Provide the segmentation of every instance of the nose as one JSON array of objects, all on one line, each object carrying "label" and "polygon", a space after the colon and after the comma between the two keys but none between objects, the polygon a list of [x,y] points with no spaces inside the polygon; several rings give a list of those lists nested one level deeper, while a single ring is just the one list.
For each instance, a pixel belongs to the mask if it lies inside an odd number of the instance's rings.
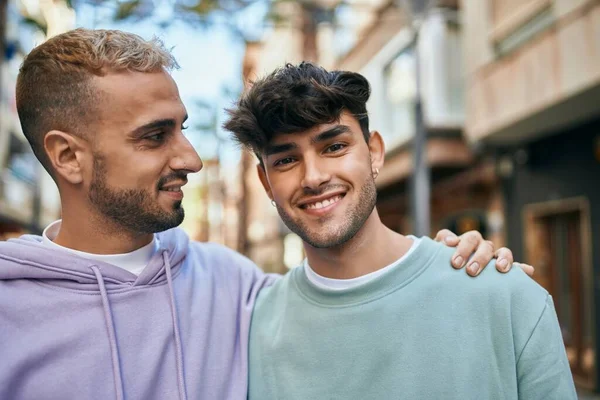
[{"label": "nose", "polygon": [[194,173],[198,172],[202,169],[203,165],[202,161],[198,154],[187,138],[182,134],[180,133],[174,150],[175,156],[172,160],[171,167],[174,171],[184,171],[190,173]]},{"label": "nose", "polygon": [[308,189],[314,190],[318,189],[321,185],[330,181],[331,177],[327,170],[324,167],[316,158],[310,157],[305,157],[303,162],[304,168],[302,180],[301,184],[303,188]]}]

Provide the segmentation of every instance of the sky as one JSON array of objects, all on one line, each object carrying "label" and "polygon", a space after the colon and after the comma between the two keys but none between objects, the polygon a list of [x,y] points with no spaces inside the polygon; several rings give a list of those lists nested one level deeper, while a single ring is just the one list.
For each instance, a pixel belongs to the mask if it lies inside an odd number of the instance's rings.
[{"label": "sky", "polygon": [[[219,21],[219,16],[214,19],[215,23],[208,27],[194,27],[184,21],[174,19],[168,2],[159,3],[153,18],[139,22],[126,22],[116,23],[110,18],[111,8],[95,8],[88,4],[83,4],[77,8],[76,23],[77,27],[112,29],[119,29],[135,33],[147,39],[157,36],[171,49],[180,66],[180,70],[175,70],[172,74],[178,85],[182,99],[188,110],[189,118],[188,129],[185,133],[203,159],[216,157],[217,141],[213,135],[201,134],[193,127],[204,123],[209,112],[198,108],[196,104],[198,99],[218,111],[219,127],[225,119],[224,108],[231,106],[242,88],[242,60],[244,52],[244,42],[242,37],[234,33]],[[255,37],[259,35],[262,18],[266,10],[265,3],[258,3],[239,17],[245,22],[246,34]],[[220,153],[225,168],[236,168],[240,153],[235,145],[228,140],[228,134],[219,128],[218,134],[223,140]],[[160,21],[171,21],[165,27],[161,27]]]}]

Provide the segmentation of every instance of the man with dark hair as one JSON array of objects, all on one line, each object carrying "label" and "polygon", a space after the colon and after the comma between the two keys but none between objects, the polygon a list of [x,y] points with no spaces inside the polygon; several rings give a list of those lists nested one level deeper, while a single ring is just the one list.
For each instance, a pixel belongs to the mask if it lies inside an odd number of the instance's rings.
[{"label": "man with dark hair", "polygon": [[[147,41],[128,32],[78,29],[53,37],[33,50],[25,59],[18,76],[16,97],[21,126],[37,157],[53,177],[61,195],[62,219],[49,225],[40,236],[30,235],[0,243],[0,400],[33,399],[233,399],[244,399],[247,394],[247,350],[250,315],[257,293],[278,277],[263,274],[250,260],[220,245],[192,242],[182,230],[175,228],[184,218],[182,186],[187,183],[187,175],[202,169],[201,159],[183,134],[187,113],[169,71],[178,65],[159,40]],[[472,244],[462,239],[458,251],[465,258],[478,248],[476,254],[489,262],[494,252],[482,239],[471,234]],[[513,255],[505,248],[503,255],[510,262]]]},{"label": "man with dark hair", "polygon": [[379,132],[369,132],[366,105],[370,92],[369,83],[360,74],[342,71],[329,72],[309,63],[287,65],[253,84],[230,112],[230,119],[225,125],[241,143],[254,151],[260,159],[258,170],[262,184],[287,226],[303,239],[307,260],[257,296],[251,324],[249,354],[249,396],[250,400],[301,399],[546,399],[576,399],[575,391],[553,303],[549,294],[519,269],[514,269],[503,279],[494,268],[486,268],[481,275],[482,285],[472,285],[465,275],[446,267],[452,252],[448,248],[425,237],[404,236],[385,227],[377,214],[375,181],[384,161],[384,144]]}]

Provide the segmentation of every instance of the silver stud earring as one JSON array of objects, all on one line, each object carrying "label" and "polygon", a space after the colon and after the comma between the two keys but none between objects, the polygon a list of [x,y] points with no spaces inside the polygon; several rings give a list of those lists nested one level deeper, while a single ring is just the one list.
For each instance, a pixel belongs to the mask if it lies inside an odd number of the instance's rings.
[{"label": "silver stud earring", "polygon": [[271,203],[273,207],[276,207],[276,204],[274,200],[271,200]]},{"label": "silver stud earring", "polygon": [[377,177],[379,174],[379,168],[375,168],[373,172],[373,177],[376,178],[377,178]]}]

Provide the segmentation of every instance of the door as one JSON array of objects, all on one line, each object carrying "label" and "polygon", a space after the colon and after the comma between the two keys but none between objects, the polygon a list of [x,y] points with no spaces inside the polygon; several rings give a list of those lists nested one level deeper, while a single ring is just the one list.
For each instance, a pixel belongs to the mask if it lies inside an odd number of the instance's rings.
[{"label": "door", "polygon": [[529,259],[537,267],[534,279],[549,291],[553,298],[572,371],[576,382],[584,386],[594,387],[595,361],[595,346],[592,307],[593,289],[590,271],[591,267],[586,255],[589,231],[585,230],[587,214],[585,207],[576,207],[568,206],[566,202],[562,210],[556,207],[546,210],[542,207],[533,212],[528,212],[530,224],[526,228],[526,236],[532,234],[535,240],[527,240]]}]

